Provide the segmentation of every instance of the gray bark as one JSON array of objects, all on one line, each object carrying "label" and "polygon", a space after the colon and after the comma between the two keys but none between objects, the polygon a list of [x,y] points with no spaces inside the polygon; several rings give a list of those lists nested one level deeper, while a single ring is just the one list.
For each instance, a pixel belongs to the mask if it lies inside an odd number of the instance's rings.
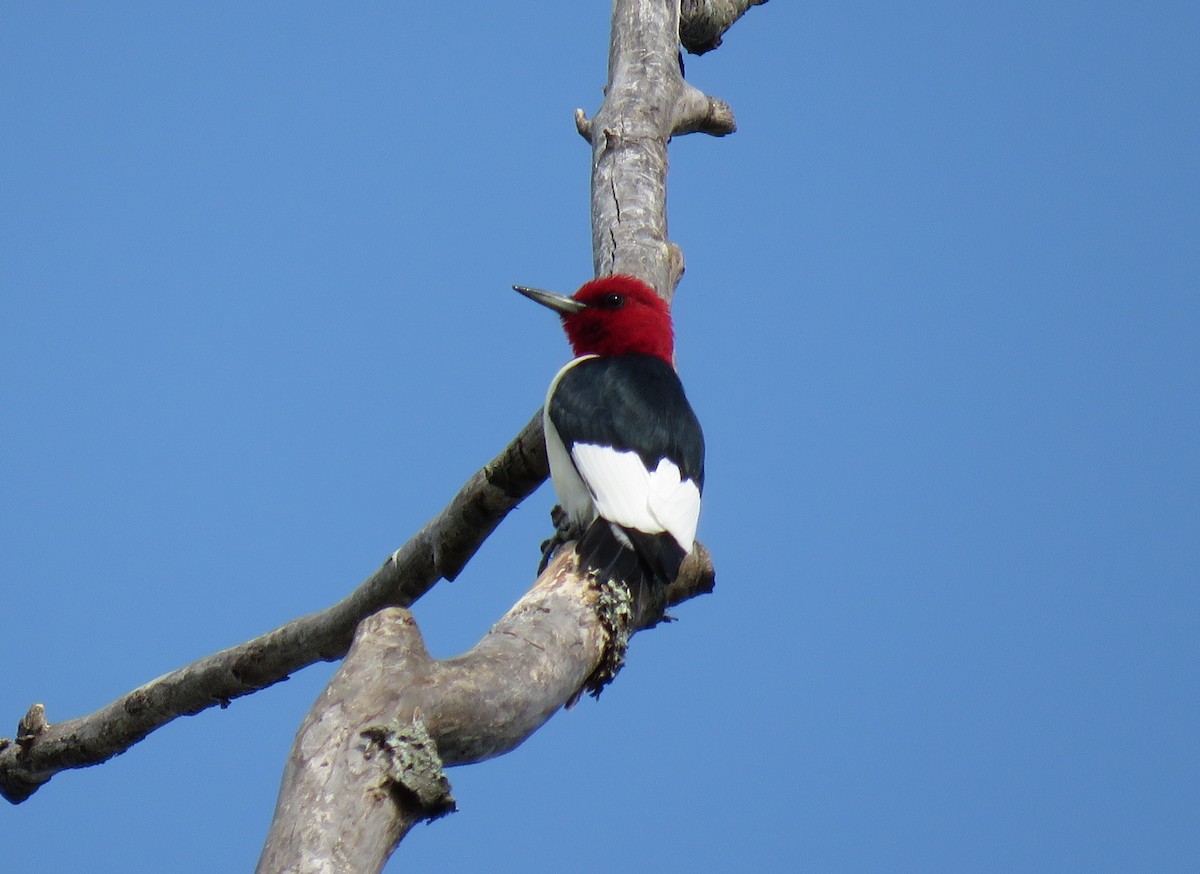
[{"label": "gray bark", "polygon": [[[362,622],[347,657],[302,724],[287,763],[272,826],[257,871],[262,872],[377,872],[412,826],[454,810],[454,801],[441,767],[476,762],[513,750],[575,696],[604,657],[611,641],[598,607],[607,593],[578,572],[574,552],[563,549],[531,589],[469,652],[448,660],[431,659],[409,611],[388,608]],[[712,588],[711,565],[694,556],[668,595],[672,604]]]},{"label": "gray bark", "polygon": [[693,132],[725,135],[736,129],[731,109],[722,101],[706,96],[684,80],[678,56],[679,5],[668,0],[617,1],[614,6],[605,101],[592,120],[576,109],[576,128],[592,145],[591,211],[594,269],[597,277],[621,273],[637,276],[650,284],[669,302],[685,267],[681,250],[668,240],[666,214],[667,144],[674,135]]},{"label": "gray bark", "polygon": [[450,503],[344,600],[322,611],[295,620],[253,640],[222,651],[149,682],[91,714],[55,724],[46,723],[44,706],[36,703],[21,722],[16,739],[0,738],[0,794],[14,804],[23,801],[60,771],[100,764],[179,716],[194,714],[266,687],[315,662],[335,660],[345,655],[359,621],[387,606],[410,606],[441,578],[453,579],[504,516],[543,482],[548,472],[539,410],[517,437],[494,459],[471,477]]},{"label": "gray bark", "polygon": [[752,6],[764,4],[768,0],[681,0],[680,42],[691,53],[699,55],[721,46],[723,34]]},{"label": "gray bark", "polygon": [[[601,683],[619,668],[625,638],[640,626],[616,593],[577,574],[569,549],[556,560],[525,597],[468,654],[442,662],[430,659],[406,608],[442,578],[453,579],[504,516],[545,479],[547,470],[539,411],[507,448],[466,483],[451,503],[342,602],[152,681],[88,716],[50,724],[38,703],[20,720],[16,739],[0,738],[0,794],[13,803],[23,801],[61,770],[99,764],[176,718],[251,694],[318,660],[346,659],[302,725],[287,766],[272,827],[259,871],[378,871],[412,823],[442,814],[454,806],[441,766],[471,762],[509,751],[588,687]],[[669,301],[684,268],[681,252],[667,239],[665,191],[667,144],[672,136],[695,131],[721,136],[736,129],[728,106],[685,83],[678,59],[679,0],[615,0],[607,96],[593,121],[577,110],[576,126],[592,145],[592,221],[596,276],[627,272],[645,278]],[[711,558],[699,544],[668,596],[671,604],[712,589]]]},{"label": "gray bark", "polygon": [[[628,637],[647,617],[631,617],[625,586],[599,586],[578,572],[571,549],[564,549],[528,593],[470,653],[442,662],[429,659],[410,614],[384,614],[362,623],[353,651],[310,712],[297,735],[258,872],[378,872],[411,825],[454,809],[440,765],[463,764],[509,751],[586,689],[598,690],[619,669]],[[673,135],[698,131],[721,135],[734,131],[733,115],[724,103],[704,95],[684,81],[678,57],[679,0],[614,0],[606,98],[592,121],[577,109],[576,128],[592,145],[592,219],[595,275],[626,273],[645,279],[669,302],[683,270],[683,255],[666,237],[667,144]],[[668,600],[677,601],[712,588],[711,562],[702,547],[689,560]]]}]

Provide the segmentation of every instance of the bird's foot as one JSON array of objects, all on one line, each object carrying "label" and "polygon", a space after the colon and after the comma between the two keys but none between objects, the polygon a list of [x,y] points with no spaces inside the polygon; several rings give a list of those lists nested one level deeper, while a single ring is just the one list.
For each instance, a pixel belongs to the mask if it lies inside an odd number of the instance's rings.
[{"label": "bird's foot", "polygon": [[555,526],[555,533],[541,544],[542,558],[538,568],[538,576],[543,572],[563,545],[570,541],[578,539],[579,533],[571,523],[565,511],[556,504],[551,511],[551,519]]}]

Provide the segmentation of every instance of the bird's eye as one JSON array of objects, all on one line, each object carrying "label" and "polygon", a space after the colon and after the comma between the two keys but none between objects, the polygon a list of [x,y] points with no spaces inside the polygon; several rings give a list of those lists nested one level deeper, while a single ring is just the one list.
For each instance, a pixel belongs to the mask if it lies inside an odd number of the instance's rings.
[{"label": "bird's eye", "polygon": [[626,301],[623,295],[616,293],[610,293],[603,298],[601,302],[601,306],[606,309],[610,309],[614,310],[622,308]]}]

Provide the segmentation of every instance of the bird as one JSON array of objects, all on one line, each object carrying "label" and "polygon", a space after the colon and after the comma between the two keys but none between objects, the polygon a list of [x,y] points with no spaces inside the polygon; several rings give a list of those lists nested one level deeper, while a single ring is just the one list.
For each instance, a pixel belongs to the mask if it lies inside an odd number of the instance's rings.
[{"label": "bird", "polygon": [[558,313],[575,357],[557,372],[550,384],[543,410],[543,423],[552,483],[570,532],[577,537],[576,551],[582,565],[603,578],[625,582],[633,598],[635,615],[651,606],[660,612],[665,605],[665,588],[676,579],[683,559],[692,551],[699,519],[704,480],[705,447],[703,431],[675,368],[673,326],[668,306],[645,281],[629,275],[613,275],[585,283],[571,296],[515,284],[514,290]]}]

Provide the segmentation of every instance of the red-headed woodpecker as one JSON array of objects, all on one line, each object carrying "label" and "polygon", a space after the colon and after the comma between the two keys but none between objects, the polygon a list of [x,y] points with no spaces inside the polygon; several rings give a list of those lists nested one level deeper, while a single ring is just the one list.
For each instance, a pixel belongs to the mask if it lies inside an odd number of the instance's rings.
[{"label": "red-headed woodpecker", "polygon": [[576,357],[552,379],[544,409],[544,428],[553,486],[578,541],[576,549],[584,565],[611,579],[622,579],[641,603],[645,585],[664,587],[676,579],[682,559],[692,550],[698,521],[704,476],[704,443],[702,431],[674,368],[673,330],[668,307],[644,281],[620,274],[586,283],[571,297],[519,286],[515,290],[558,312]]}]

